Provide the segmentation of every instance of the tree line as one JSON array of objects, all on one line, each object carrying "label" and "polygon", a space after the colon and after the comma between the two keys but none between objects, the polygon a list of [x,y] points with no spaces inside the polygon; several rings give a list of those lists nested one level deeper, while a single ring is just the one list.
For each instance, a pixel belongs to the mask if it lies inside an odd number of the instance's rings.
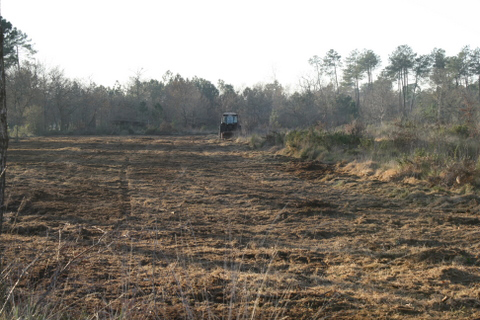
[{"label": "tree line", "polygon": [[144,79],[140,70],[124,84],[116,82],[111,88],[83,80],[69,79],[59,67],[49,69],[34,60],[35,51],[26,35],[2,18],[5,42],[6,87],[10,136],[16,137],[27,134],[124,134],[140,133],[151,134],[190,130],[216,131],[221,112],[231,111],[240,113],[243,128],[248,132],[275,130],[320,125],[327,128],[358,121],[367,124],[377,124],[396,119],[441,124],[476,124],[480,102],[480,49],[466,46],[455,56],[447,56],[444,49],[434,48],[429,54],[419,55],[409,45],[400,45],[391,53],[383,69],[381,58],[372,50],[354,50],[344,57],[333,49],[320,56],[315,55],[308,60],[312,73],[301,78],[295,91],[286,90],[278,81],[259,84],[239,89],[221,80],[215,84],[200,77],[186,78],[168,71],[159,79]]}]

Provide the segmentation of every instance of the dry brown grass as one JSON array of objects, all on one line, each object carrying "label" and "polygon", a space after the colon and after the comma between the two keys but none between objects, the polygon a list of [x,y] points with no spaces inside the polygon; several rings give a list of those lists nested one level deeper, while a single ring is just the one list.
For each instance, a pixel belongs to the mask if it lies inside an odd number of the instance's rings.
[{"label": "dry brown grass", "polygon": [[250,151],[248,144],[198,137],[101,137],[80,138],[76,137],[33,138],[12,144],[9,152],[7,233],[1,236],[1,276],[5,297],[11,291],[0,319],[14,319],[16,314],[47,314],[51,320],[67,316],[85,319],[432,319],[480,318],[480,290],[479,197],[431,190],[425,185],[379,181],[372,164],[352,167],[302,161],[264,151]]}]

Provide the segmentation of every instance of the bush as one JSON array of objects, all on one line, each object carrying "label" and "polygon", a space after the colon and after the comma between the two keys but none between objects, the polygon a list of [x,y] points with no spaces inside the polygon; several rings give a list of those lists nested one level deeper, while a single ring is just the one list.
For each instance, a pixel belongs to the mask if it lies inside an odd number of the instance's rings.
[{"label": "bush", "polygon": [[160,133],[169,133],[174,132],[174,126],[170,123],[166,121],[165,121],[160,124],[159,129]]},{"label": "bush", "polygon": [[409,155],[405,154],[400,158],[397,161],[402,171],[403,175],[408,176],[414,177],[420,179],[425,179],[436,174],[441,166],[441,161],[437,154],[431,154],[427,153],[425,149],[415,149],[413,156],[413,160]]},{"label": "bush", "polygon": [[374,143],[374,139],[370,138],[360,138],[359,141],[359,145],[362,150],[368,151],[372,151],[374,147],[375,141]]},{"label": "bush", "polygon": [[337,131],[331,134],[327,134],[325,137],[326,141],[327,139],[327,143],[330,147],[337,146],[342,146],[355,147],[359,145],[360,144],[360,140],[359,136]]},{"label": "bush", "polygon": [[265,140],[263,139],[259,136],[255,134],[254,134],[250,137],[249,142],[249,144],[250,148],[254,149],[258,149],[264,146]]},{"label": "bush", "polygon": [[413,130],[400,130],[393,133],[391,138],[393,142],[394,147],[399,150],[406,152],[409,151],[417,146],[419,141],[417,134],[418,133]]},{"label": "bush", "polygon": [[454,159],[458,161],[467,160],[477,160],[480,153],[480,147],[475,139],[470,138],[468,139],[462,140],[455,143],[449,145],[448,154]]},{"label": "bush", "polygon": [[352,136],[356,136],[360,137],[364,135],[363,134],[365,130],[365,126],[361,122],[356,119],[350,123],[345,126],[345,133]]},{"label": "bush", "polygon": [[471,131],[468,125],[462,124],[464,125],[458,125],[454,126],[451,128],[451,132],[461,137],[465,138],[469,137],[471,133],[470,131]]},{"label": "bush", "polygon": [[356,154],[361,147],[362,140],[359,136],[340,131],[329,132],[324,130],[311,128],[307,130],[295,130],[286,134],[284,138],[284,143],[288,154],[298,156],[304,159],[318,159],[325,156],[331,159],[342,158],[341,154]]},{"label": "bush", "polygon": [[265,144],[267,144],[273,146],[278,146],[276,145],[284,146],[285,144],[285,140],[286,136],[284,133],[280,133],[275,131],[272,131],[268,133],[265,138]]},{"label": "bush", "polygon": [[446,170],[442,174],[442,180],[443,184],[448,186],[459,185],[464,185],[468,184],[472,185],[476,185],[476,179],[479,175],[479,171],[476,167],[475,162],[470,160],[463,160],[465,161],[451,163],[446,166]]},{"label": "bush", "polygon": [[146,130],[145,131],[145,135],[158,135],[160,133],[160,129],[156,127],[152,126],[148,126]]}]

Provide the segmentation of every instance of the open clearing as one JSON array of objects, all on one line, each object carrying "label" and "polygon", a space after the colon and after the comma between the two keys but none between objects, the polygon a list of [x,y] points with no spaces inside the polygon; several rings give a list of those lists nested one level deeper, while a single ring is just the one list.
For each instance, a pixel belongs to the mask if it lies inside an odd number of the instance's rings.
[{"label": "open clearing", "polygon": [[51,313],[60,312],[87,319],[335,319],[480,319],[480,198],[475,195],[463,195],[433,190],[427,186],[382,181],[350,174],[344,167],[313,162],[303,162],[268,151],[250,150],[246,143],[217,140],[215,136],[166,136],[162,137],[65,137],[31,138],[10,144],[7,175],[7,212],[1,239],[2,281],[12,287],[19,278],[12,301],[36,304]]}]

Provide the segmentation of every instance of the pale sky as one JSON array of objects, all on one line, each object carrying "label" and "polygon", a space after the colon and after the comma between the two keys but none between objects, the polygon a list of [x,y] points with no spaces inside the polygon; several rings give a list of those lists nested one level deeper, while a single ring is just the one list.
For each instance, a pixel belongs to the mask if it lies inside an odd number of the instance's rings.
[{"label": "pale sky", "polygon": [[123,84],[142,69],[143,80],[158,79],[168,70],[188,78],[196,76],[207,79],[216,85],[219,78],[238,88],[278,80],[282,85],[295,87],[301,77],[311,70],[307,60],[315,55],[322,57],[332,48],[345,58],[354,49],[371,49],[382,57],[382,68],[387,65],[389,56],[398,45],[408,44],[418,54],[426,54],[436,47],[445,49],[448,55],[455,55],[466,45],[480,48],[479,16],[480,0],[440,0],[316,0],[241,0],[134,0],[4,0],[0,2],[2,16],[31,38],[38,52],[36,58],[49,67],[60,67],[68,77],[91,81],[107,86],[113,86],[116,80]]}]

